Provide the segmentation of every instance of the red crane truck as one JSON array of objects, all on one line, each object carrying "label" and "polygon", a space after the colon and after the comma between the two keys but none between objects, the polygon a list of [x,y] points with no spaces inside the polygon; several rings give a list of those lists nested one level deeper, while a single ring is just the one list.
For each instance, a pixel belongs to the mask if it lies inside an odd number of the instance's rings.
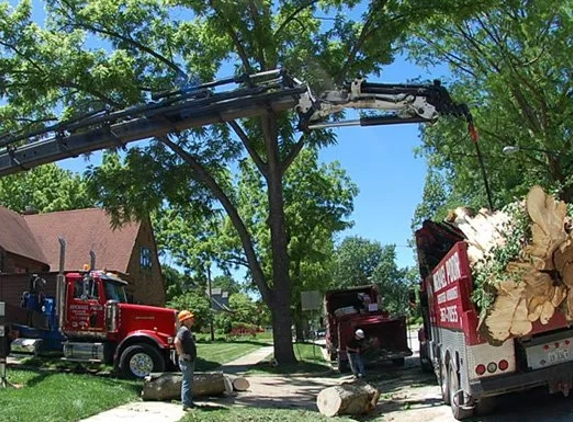
[{"label": "red crane truck", "polygon": [[416,232],[417,252],[422,279],[420,299],[424,324],[419,333],[421,363],[423,368],[434,371],[440,385],[444,402],[450,405],[455,418],[461,420],[472,417],[476,413],[491,412],[494,403],[493,398],[500,395],[548,385],[550,392],[563,392],[566,396],[573,383],[573,330],[561,314],[557,311],[547,325],[543,325],[538,321],[534,323],[532,332],[524,337],[511,338],[500,345],[489,344],[478,332],[478,311],[472,301],[472,274],[463,235],[455,228],[445,223],[426,221],[421,229]]},{"label": "red crane truck", "polygon": [[26,292],[27,302],[34,305],[23,307],[25,303],[12,293],[20,286],[25,286],[30,274],[0,275],[0,300],[7,304],[7,321],[10,334],[13,339],[11,347],[13,351],[61,350],[66,360],[81,362],[97,362],[112,364],[126,377],[141,378],[152,372],[160,372],[173,368],[176,363],[174,343],[177,327],[177,310],[129,303],[125,292],[126,282],[113,273],[90,270],[64,273],[61,257],[61,272],[35,275],[35,280],[41,279],[44,287],[34,292],[34,298],[30,301],[30,292]]},{"label": "red crane truck", "polygon": [[369,345],[366,355],[367,363],[374,363],[379,361],[390,360],[396,365],[403,365],[405,357],[413,355],[407,344],[407,326],[405,317],[392,316],[387,312],[380,308],[381,304],[378,288],[375,284],[344,289],[327,291],[324,299],[326,318],[326,346],[331,360],[337,360],[339,372],[346,372],[349,366],[346,350],[347,343],[353,336],[356,329],[360,328],[365,332]]}]

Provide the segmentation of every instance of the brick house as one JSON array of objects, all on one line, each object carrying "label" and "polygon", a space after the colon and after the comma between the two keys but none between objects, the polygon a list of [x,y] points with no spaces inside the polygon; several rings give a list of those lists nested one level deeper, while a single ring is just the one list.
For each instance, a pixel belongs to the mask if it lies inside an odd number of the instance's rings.
[{"label": "brick house", "polygon": [[90,262],[90,250],[96,253],[96,269],[103,269],[117,273],[128,282],[127,292],[134,302],[160,306],[165,306],[165,290],[152,227],[149,219],[140,222],[128,223],[115,230],[111,229],[110,219],[102,209],[94,208],[29,215],[21,215],[0,206],[0,273],[10,273],[59,271],[59,236],[66,240],[65,271],[77,271]]}]

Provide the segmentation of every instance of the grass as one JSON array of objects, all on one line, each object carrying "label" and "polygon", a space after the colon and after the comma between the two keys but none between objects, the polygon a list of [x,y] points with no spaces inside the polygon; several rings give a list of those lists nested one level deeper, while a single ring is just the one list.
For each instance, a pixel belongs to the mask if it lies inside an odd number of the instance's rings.
[{"label": "grass", "polygon": [[53,371],[33,371],[14,368],[9,368],[8,373],[8,379],[11,383],[24,385],[18,389],[8,388],[0,392],[0,421],[7,422],[31,421],[38,422],[58,422],[77,421],[103,411],[137,399],[141,389],[141,382],[130,381]]},{"label": "grass", "polygon": [[[207,410],[197,409],[191,412],[184,417],[180,422],[212,422],[229,421],[252,422],[323,422],[332,421],[332,418],[325,417],[316,412],[300,410],[267,409],[251,408],[220,408],[215,410]],[[354,420],[343,417],[337,417],[336,422],[349,422]]]},{"label": "grass", "polygon": [[196,371],[205,371],[212,370],[218,367],[222,364],[232,361],[269,344],[268,342],[253,340],[243,340],[241,341],[228,341],[202,342],[197,342],[198,356],[196,367]]},{"label": "grass", "polygon": [[250,369],[247,373],[252,375],[257,374],[298,375],[296,374],[318,373],[325,372],[331,369],[330,365],[325,360],[320,346],[307,343],[295,343],[293,346],[298,363],[290,365],[282,365],[278,367],[271,365],[270,360],[262,363]]}]

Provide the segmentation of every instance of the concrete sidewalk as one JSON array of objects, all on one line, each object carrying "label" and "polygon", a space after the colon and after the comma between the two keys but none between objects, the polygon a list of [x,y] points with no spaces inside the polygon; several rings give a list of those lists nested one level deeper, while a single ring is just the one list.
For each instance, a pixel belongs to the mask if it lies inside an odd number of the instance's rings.
[{"label": "concrete sidewalk", "polygon": [[[176,404],[164,402],[139,401],[122,405],[80,421],[79,422],[121,422],[125,421],[166,422],[177,422],[185,416],[186,412],[183,412],[181,404]],[[253,352],[235,360],[222,365],[215,370],[231,374],[236,374],[244,372],[251,366],[259,363],[273,353],[273,346],[263,347]]]}]

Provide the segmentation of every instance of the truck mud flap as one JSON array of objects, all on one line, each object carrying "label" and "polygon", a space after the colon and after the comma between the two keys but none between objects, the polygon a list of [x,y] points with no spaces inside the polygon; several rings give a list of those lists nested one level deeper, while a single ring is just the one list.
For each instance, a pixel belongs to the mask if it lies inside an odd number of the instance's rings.
[{"label": "truck mud flap", "polygon": [[545,368],[524,373],[517,373],[482,379],[470,382],[470,394],[475,398],[494,396],[541,386],[549,386],[552,392],[568,390],[572,386],[573,378],[573,361]]}]

